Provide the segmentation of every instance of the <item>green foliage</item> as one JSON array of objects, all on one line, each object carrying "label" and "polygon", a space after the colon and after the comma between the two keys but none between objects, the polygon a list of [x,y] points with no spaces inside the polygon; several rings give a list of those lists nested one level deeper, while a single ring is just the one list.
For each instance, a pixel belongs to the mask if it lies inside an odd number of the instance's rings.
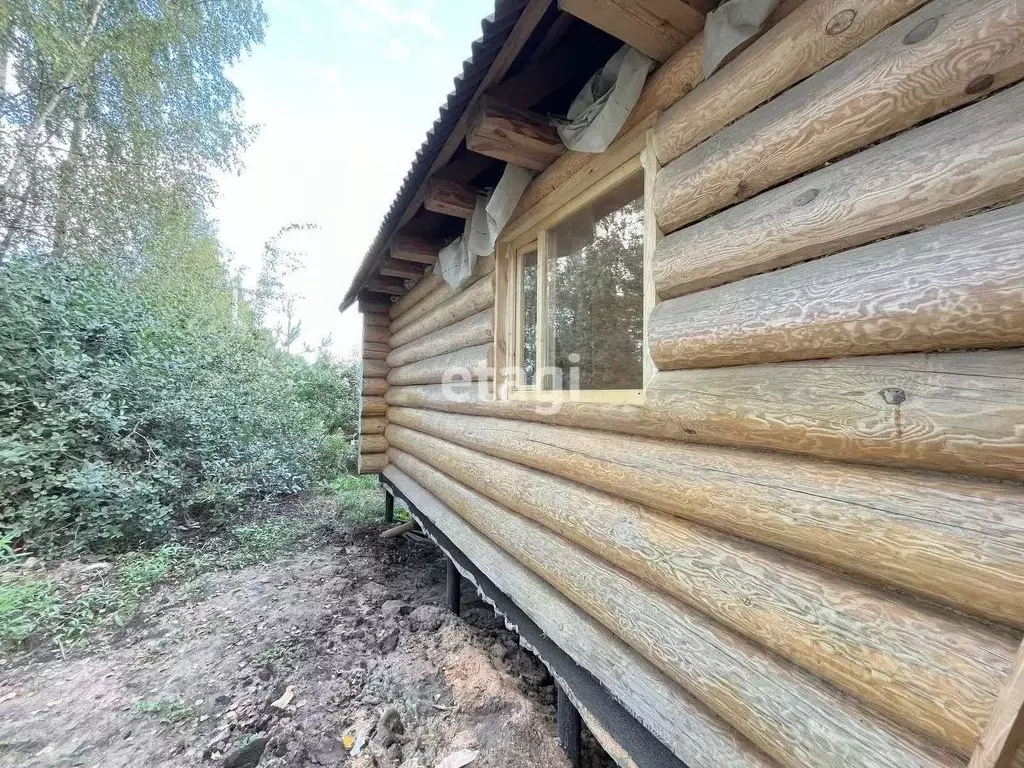
[{"label": "green foliage", "polygon": [[344,518],[353,522],[363,523],[379,521],[383,512],[383,497],[377,478],[371,475],[344,475],[338,477],[325,487],[325,491],[336,500],[341,509]]},{"label": "green foliage", "polygon": [[0,648],[10,647],[21,643],[40,632],[54,621],[60,615],[60,598],[54,585],[49,580],[31,579],[18,582],[0,582]]},{"label": "green foliage", "polygon": [[309,527],[304,521],[291,518],[283,518],[256,524],[236,527],[232,531],[231,553],[227,561],[230,567],[238,569],[273,561],[295,550],[297,546],[309,533]]},{"label": "green foliage", "polygon": [[220,270],[208,268],[208,280],[188,303],[160,303],[159,278],[128,283],[103,265],[62,262],[51,258],[18,256],[0,268],[0,527],[35,549],[116,550],[168,541],[182,523],[226,524],[246,506],[265,499],[300,492],[340,473],[353,459],[344,440],[355,431],[358,375],[354,365],[339,365],[324,356],[312,364],[279,351],[267,333],[245,322],[231,323],[228,304],[217,298],[230,291]]}]

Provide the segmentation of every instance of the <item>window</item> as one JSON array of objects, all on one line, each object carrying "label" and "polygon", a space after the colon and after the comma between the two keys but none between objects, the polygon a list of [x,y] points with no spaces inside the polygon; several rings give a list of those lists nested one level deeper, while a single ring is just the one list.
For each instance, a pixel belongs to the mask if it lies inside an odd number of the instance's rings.
[{"label": "window", "polygon": [[508,379],[511,396],[558,399],[570,391],[575,396],[602,398],[594,393],[640,394],[644,384],[644,179],[638,163],[625,181],[552,216],[536,233],[536,239],[508,252],[512,261],[508,269],[509,333]]}]

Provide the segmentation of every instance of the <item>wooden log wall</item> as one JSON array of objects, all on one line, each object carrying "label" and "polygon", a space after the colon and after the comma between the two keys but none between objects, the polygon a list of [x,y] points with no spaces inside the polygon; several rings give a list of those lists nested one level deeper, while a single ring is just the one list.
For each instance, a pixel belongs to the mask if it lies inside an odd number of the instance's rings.
[{"label": "wooden log wall", "polygon": [[371,474],[379,472],[387,465],[387,442],[384,436],[388,406],[384,397],[388,388],[387,376],[389,368],[386,359],[390,336],[390,317],[388,312],[363,312],[362,376],[358,444],[358,473]]},{"label": "wooden log wall", "polygon": [[1006,733],[1019,730],[1019,652],[1024,626],[1024,165],[1024,15],[1021,0],[808,0],[782,3],[766,33],[703,83],[699,34],[654,73],[621,136],[603,156],[563,155],[534,181],[505,232],[518,237],[646,146],[655,227],[666,234],[653,253],[653,281],[661,301],[646,318],[655,371],[641,404],[495,400],[492,380],[496,338],[494,261],[482,260],[473,283],[457,291],[429,277],[391,308],[384,356],[365,360],[377,381],[363,388],[384,413],[365,414],[363,431],[386,449],[386,472],[476,563],[688,765],[917,766],[1024,765]]}]

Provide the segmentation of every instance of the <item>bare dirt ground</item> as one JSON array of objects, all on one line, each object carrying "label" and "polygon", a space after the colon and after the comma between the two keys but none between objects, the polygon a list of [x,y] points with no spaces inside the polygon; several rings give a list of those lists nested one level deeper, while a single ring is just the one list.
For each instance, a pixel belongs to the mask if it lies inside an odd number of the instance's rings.
[{"label": "bare dirt ground", "polygon": [[[138,617],[93,650],[68,655],[34,653],[5,659],[0,669],[0,765],[25,767],[86,766],[98,768],[204,766],[282,768],[289,765],[400,768],[561,768],[568,765],[555,739],[553,685],[544,667],[525,651],[489,608],[464,587],[462,620],[444,612],[444,559],[430,543],[377,540],[378,527],[362,526],[289,559],[234,571],[214,570],[198,595],[194,585],[165,585],[145,603]],[[585,746],[589,768],[612,765],[590,741]]]}]

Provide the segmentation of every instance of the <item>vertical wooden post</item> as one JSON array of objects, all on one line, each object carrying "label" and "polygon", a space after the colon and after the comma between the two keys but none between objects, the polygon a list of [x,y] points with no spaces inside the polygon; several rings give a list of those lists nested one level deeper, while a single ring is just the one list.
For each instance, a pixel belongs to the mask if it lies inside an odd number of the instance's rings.
[{"label": "vertical wooden post", "polygon": [[461,574],[453,561],[450,558],[447,562],[447,606],[449,611],[456,616],[460,616],[461,612]]},{"label": "vertical wooden post", "polygon": [[556,718],[559,741],[568,756],[571,768],[581,768],[582,764],[581,719],[580,714],[560,684],[556,684],[557,697],[556,702]]},{"label": "vertical wooden post", "polygon": [[1018,652],[1013,669],[1007,679],[993,709],[990,721],[982,735],[969,764],[969,768],[1010,768],[1024,743],[1024,642]]},{"label": "vertical wooden post", "polygon": [[385,497],[384,524],[391,524],[394,520],[394,495],[387,490],[384,491]]}]

